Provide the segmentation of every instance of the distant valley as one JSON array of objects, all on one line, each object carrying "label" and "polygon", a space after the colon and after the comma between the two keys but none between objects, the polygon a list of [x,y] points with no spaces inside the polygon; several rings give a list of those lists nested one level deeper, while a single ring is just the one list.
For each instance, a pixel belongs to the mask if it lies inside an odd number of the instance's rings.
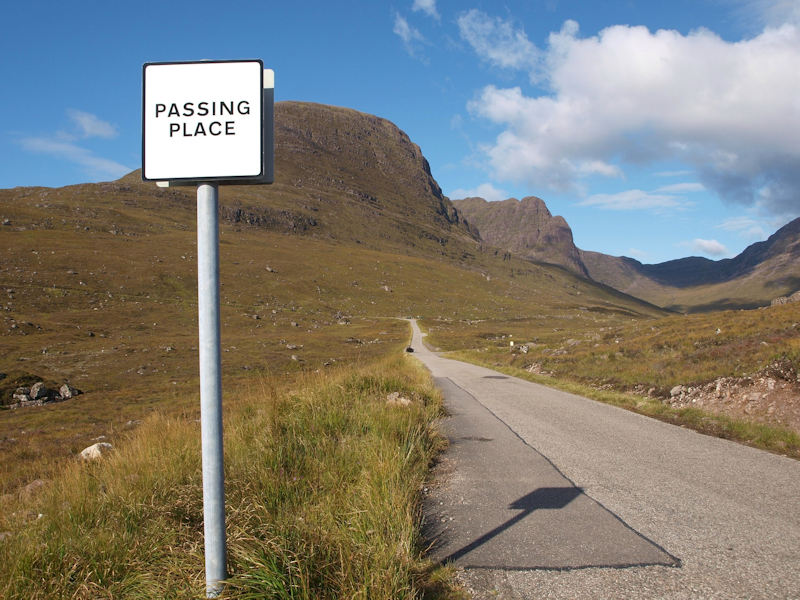
[{"label": "distant valley", "polygon": [[682,312],[694,312],[767,306],[776,298],[788,296],[800,289],[800,218],[788,223],[765,241],[752,244],[736,257],[715,261],[700,257],[690,257],[657,264],[644,264],[629,257],[617,257],[577,248],[574,243],[571,229],[563,217],[551,215],[543,200],[535,197],[527,197],[521,200],[512,199],[496,202],[488,202],[481,198],[454,199],[453,204],[469,223],[476,227],[485,242],[533,261],[558,265],[587,278],[667,309]]}]

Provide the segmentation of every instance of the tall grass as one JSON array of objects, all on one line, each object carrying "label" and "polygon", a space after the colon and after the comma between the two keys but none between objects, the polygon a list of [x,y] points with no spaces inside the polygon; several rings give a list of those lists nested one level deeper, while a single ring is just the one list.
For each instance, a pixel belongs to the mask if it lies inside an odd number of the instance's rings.
[{"label": "tall grass", "polygon": [[[440,398],[424,371],[406,358],[394,358],[362,370],[350,369],[326,376],[307,375],[289,388],[278,379],[263,379],[248,394],[227,400],[225,430],[227,519],[230,578],[223,594],[227,598],[419,598],[431,572],[421,556],[418,496],[430,462],[442,443],[434,427],[441,410]],[[0,528],[13,532],[0,543],[0,595],[4,598],[195,598],[203,595],[202,497],[198,422],[155,415],[111,455],[97,464],[74,464],[37,499],[0,518]],[[386,396],[394,391],[413,401],[407,406],[388,405]]]}]

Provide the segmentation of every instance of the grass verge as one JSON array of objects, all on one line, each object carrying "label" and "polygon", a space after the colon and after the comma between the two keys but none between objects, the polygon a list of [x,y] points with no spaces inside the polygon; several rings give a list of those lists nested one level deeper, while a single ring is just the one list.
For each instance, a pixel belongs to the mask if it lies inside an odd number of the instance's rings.
[{"label": "grass verge", "polygon": [[486,367],[516,377],[586,397],[667,422],[692,429],[701,433],[734,441],[765,450],[794,458],[800,460],[800,435],[789,429],[773,425],[751,422],[722,415],[713,414],[694,408],[674,408],[650,397],[610,390],[601,390],[585,384],[564,379],[532,374],[518,367],[497,365],[494,361],[484,359],[481,353],[473,351],[456,351],[447,353],[448,357]]},{"label": "grass verge", "polygon": [[[278,378],[259,379],[251,391],[226,401],[225,430],[227,518],[230,578],[224,592],[224,598],[381,598],[456,597],[446,577],[422,558],[419,534],[419,492],[432,460],[444,442],[435,429],[442,402],[427,373],[413,361],[403,357],[387,359],[363,369],[350,368],[323,375],[304,375],[290,385]],[[12,511],[0,516],[0,531],[7,531],[0,543],[0,596],[10,599],[79,598],[195,598],[203,596],[202,499],[199,422],[155,413],[106,459],[92,464],[74,463],[33,498],[21,498]],[[394,392],[412,402],[405,406],[386,402]]]}]

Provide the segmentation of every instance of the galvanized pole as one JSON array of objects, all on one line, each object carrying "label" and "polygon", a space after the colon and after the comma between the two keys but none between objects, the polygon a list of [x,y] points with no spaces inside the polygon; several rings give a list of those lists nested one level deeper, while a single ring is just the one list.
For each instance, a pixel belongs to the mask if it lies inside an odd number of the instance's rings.
[{"label": "galvanized pole", "polygon": [[204,515],[206,593],[208,598],[216,598],[220,593],[226,576],[226,545],[223,448],[220,334],[219,263],[218,204],[218,183],[204,183],[197,186],[199,355],[200,367],[202,466]]}]

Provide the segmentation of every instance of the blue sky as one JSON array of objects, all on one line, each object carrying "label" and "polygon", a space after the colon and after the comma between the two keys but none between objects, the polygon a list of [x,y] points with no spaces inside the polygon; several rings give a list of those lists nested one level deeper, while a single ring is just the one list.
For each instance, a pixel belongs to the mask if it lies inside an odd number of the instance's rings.
[{"label": "blue sky", "polygon": [[495,199],[536,195],[571,224],[578,247],[655,262],[692,255],[731,257],[800,214],[800,0],[673,0],[668,3],[626,0],[508,0],[504,2],[427,0],[312,2],[64,2],[28,0],[5,5],[0,68],[0,188],[35,185],[54,186],[114,179],[141,165],[141,64],[151,61],[258,58],[275,71],[276,100],[303,100],[348,107],[390,119],[420,145],[445,193],[453,198],[474,195]]}]

